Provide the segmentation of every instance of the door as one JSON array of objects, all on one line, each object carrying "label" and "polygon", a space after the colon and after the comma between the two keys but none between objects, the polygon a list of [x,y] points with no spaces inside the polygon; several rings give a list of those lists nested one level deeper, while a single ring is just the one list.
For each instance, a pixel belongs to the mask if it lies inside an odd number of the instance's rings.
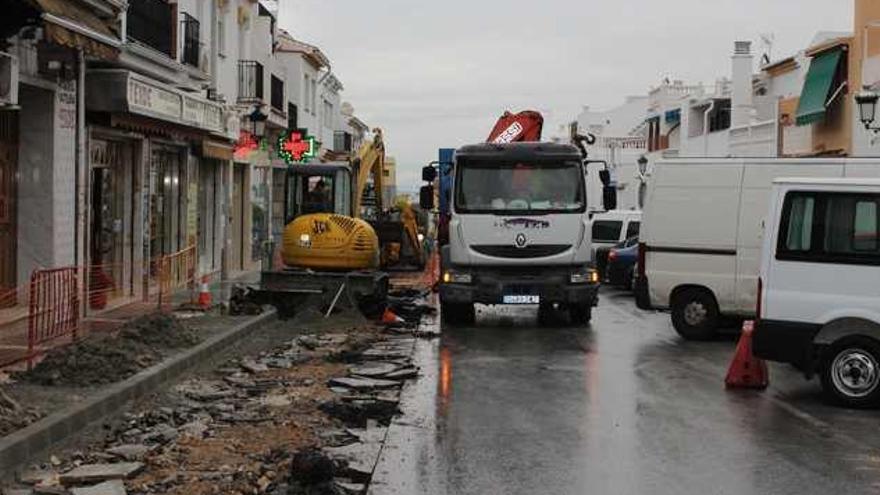
[{"label": "door", "polygon": [[231,239],[232,246],[230,252],[230,266],[232,270],[243,270],[244,222],[244,200],[245,196],[244,192],[245,178],[245,165],[241,164],[234,164],[232,195],[232,206],[229,219]]},{"label": "door", "polygon": [[17,237],[16,218],[17,184],[16,180],[17,174],[18,124],[15,112],[0,112],[0,306],[7,305],[15,305],[15,297],[7,298],[3,295],[15,288],[17,281],[16,265],[17,261]]}]

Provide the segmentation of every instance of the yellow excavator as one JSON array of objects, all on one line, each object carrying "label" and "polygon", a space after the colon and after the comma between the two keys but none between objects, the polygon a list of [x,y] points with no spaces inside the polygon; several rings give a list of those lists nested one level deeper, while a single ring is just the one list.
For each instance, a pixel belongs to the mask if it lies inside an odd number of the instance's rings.
[{"label": "yellow excavator", "polygon": [[414,254],[416,264],[425,264],[420,246],[416,216],[408,205],[401,209],[400,220],[386,218],[381,208],[384,174],[385,148],[381,129],[374,129],[374,138],[363,144],[351,163],[347,162],[296,165],[289,168],[286,179],[284,204],[286,224],[282,237],[281,258],[286,267],[262,271],[260,288],[254,291],[262,301],[274,304],[284,311],[284,295],[289,293],[334,294],[336,300],[344,289],[357,295],[372,294],[382,298],[387,290],[387,275],[378,269],[400,260],[403,250]]},{"label": "yellow excavator", "polygon": [[375,229],[366,221],[361,218],[364,193],[370,175],[374,176],[377,203],[381,205],[381,201],[384,160],[384,144],[381,131],[376,128],[374,139],[364,144],[350,166],[346,163],[306,165],[295,166],[289,170],[286,184],[287,196],[285,203],[287,223],[282,239],[282,260],[286,266],[325,270],[354,270],[377,269],[380,264],[380,245]]}]

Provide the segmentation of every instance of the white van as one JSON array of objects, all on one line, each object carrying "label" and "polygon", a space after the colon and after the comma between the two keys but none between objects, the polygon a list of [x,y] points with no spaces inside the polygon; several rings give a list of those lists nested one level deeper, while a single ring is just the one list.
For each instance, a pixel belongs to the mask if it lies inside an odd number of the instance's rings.
[{"label": "white van", "polygon": [[758,314],[759,320],[754,334],[753,351],[759,357],[793,364],[810,376],[816,371],[820,374],[824,392],[833,400],[851,406],[880,405],[880,179],[780,179],[774,182],[762,252]]},{"label": "white van", "polygon": [[606,212],[595,214],[592,218],[592,245],[594,254],[598,248],[607,247],[612,247],[628,238],[638,236],[640,232],[640,228],[642,212],[638,210],[611,210]]},{"label": "white van", "polygon": [[640,241],[639,270],[636,285],[637,304],[642,308],[670,309],[675,330],[686,339],[705,339],[714,337],[722,317],[754,318],[757,296],[757,285],[763,230],[773,180],[780,177],[880,177],[880,161],[873,159],[680,159],[657,162],[649,186]]}]

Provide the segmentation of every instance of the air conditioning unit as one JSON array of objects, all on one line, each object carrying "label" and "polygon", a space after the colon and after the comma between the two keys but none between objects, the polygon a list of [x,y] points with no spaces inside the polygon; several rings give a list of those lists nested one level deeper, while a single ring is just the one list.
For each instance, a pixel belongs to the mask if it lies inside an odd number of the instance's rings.
[{"label": "air conditioning unit", "polygon": [[12,55],[4,52],[0,52],[0,107],[11,106],[18,106],[19,74],[18,58]]}]

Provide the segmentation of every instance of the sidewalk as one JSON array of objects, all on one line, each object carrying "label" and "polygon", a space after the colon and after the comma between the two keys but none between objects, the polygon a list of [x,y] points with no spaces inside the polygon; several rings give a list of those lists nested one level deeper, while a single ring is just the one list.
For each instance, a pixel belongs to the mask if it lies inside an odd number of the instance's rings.
[{"label": "sidewalk", "polygon": [[[26,298],[21,305],[3,311],[3,315],[9,318],[0,319],[0,369],[16,368],[21,369],[25,367],[28,356],[28,340],[29,324]],[[76,339],[82,339],[93,333],[110,332],[119,328],[129,321],[141,316],[157,311],[160,307],[154,296],[147,300],[131,300],[111,309],[101,311],[89,310],[76,328]],[[212,295],[212,304],[228,303],[232,287],[238,284],[255,283],[259,278],[259,271],[238,273],[233,279],[214,282],[208,285]],[[183,304],[193,301],[198,295],[198,284],[193,289],[183,288],[175,290],[170,299],[164,306],[164,311],[171,311]],[[38,347],[38,352],[43,353],[48,350],[60,346],[67,345],[73,342],[73,334],[44,343]]]}]

